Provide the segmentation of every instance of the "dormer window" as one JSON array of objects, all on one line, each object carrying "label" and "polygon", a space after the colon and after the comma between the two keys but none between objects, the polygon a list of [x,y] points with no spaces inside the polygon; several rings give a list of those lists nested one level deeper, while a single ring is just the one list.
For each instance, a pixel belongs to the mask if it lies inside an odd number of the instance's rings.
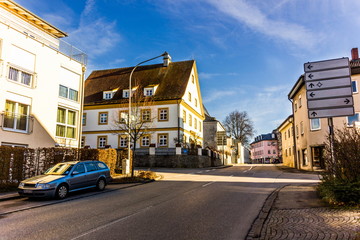
[{"label": "dormer window", "polygon": [[129,98],[129,90],[123,90],[123,98]]},{"label": "dormer window", "polygon": [[144,88],[144,96],[152,96],[154,95],[156,90],[158,86],[159,85],[150,85]]},{"label": "dormer window", "polygon": [[147,96],[152,96],[154,91],[153,92],[153,88],[145,88],[144,91],[144,95]]},{"label": "dormer window", "polygon": [[104,91],[103,94],[103,99],[107,100],[112,99],[115,94],[117,90],[118,89],[113,89],[115,90],[108,91]]}]

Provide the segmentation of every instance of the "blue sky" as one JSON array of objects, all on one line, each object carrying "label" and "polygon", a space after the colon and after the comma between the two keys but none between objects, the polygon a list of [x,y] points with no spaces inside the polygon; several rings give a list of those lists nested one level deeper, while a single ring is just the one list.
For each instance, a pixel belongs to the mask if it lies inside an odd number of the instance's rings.
[{"label": "blue sky", "polygon": [[173,61],[196,59],[204,104],[212,116],[223,122],[226,115],[235,110],[247,111],[255,126],[256,135],[271,132],[291,113],[291,105],[286,96],[298,78],[303,72],[303,66],[305,62],[345,57],[350,57],[351,48],[360,46],[360,1],[356,0],[197,0],[60,0],[54,1],[42,0],[15,0],[20,4],[70,35],[65,40],[87,53],[89,58],[87,75],[93,70],[133,66],[139,62],[159,55],[166,51],[172,56]]}]

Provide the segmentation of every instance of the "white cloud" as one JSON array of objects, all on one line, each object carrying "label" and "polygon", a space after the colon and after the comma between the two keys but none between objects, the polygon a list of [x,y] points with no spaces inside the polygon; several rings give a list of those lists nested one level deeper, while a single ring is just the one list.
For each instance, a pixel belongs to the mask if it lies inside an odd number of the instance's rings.
[{"label": "white cloud", "polygon": [[276,39],[279,39],[288,43],[294,44],[302,48],[312,48],[318,43],[319,39],[319,35],[314,33],[308,29],[303,26],[297,24],[284,21],[276,20],[272,19],[262,12],[256,7],[250,4],[243,0],[224,0],[220,1],[216,0],[205,0],[213,6],[219,11],[225,14],[229,17],[245,25],[251,29]]},{"label": "white cloud", "polygon": [[219,99],[224,99],[224,97],[229,96],[235,95],[237,93],[236,91],[226,90],[224,91],[218,90],[204,96],[203,101],[205,103],[209,103]]}]

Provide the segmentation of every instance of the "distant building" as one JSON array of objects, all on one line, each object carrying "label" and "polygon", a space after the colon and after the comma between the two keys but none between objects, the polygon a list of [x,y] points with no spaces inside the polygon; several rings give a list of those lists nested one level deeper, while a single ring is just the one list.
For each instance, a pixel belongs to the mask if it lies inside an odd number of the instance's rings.
[{"label": "distant building", "polygon": [[57,146],[78,147],[80,143],[83,87],[86,58],[86,54],[61,40],[68,35],[12,0],[1,0],[0,5],[0,144],[8,146],[29,147],[33,148],[40,147],[52,147]]},{"label": "distant building", "polygon": [[[313,170],[325,168],[324,155],[325,142],[328,135],[328,118],[309,119],[308,117],[307,98],[305,84],[303,75],[299,77],[299,78],[287,96],[292,103],[293,115],[293,124],[295,135],[295,166],[300,169]],[[356,127],[360,126],[360,97],[358,88],[360,80],[360,61],[357,48],[353,48],[351,52],[352,56],[352,60],[350,61],[352,85],[355,113],[355,115],[347,117],[337,117],[333,118],[333,124],[336,129],[341,129],[345,127]]]},{"label": "distant building", "polygon": [[[164,62],[160,64],[146,65],[137,67],[132,77],[133,83],[131,91],[134,95],[138,94],[149,100],[149,104],[145,103],[140,107],[142,120],[149,123],[148,130],[149,134],[145,135],[136,143],[138,148],[149,148],[150,144],[158,148],[174,148],[179,141],[184,145],[203,145],[203,121],[205,117],[197,70],[195,61],[172,62],[164,58]],[[85,97],[83,121],[83,144],[94,148],[103,148],[109,146],[113,148],[127,148],[128,137],[127,132],[118,130],[116,123],[128,117],[129,83],[129,76],[134,67],[93,71],[85,82]]]},{"label": "distant building", "polygon": [[204,130],[203,134],[204,142],[204,148],[209,148],[213,150],[221,151],[225,149],[224,146],[226,146],[226,131],[224,127],[221,122],[216,119],[217,118],[213,117],[212,118],[204,106],[205,112],[205,119],[203,122],[203,126]]},{"label": "distant building", "polygon": [[294,167],[295,167],[295,152],[293,128],[293,116],[291,115],[282,123],[281,123],[277,130],[278,130],[279,134],[278,136],[279,148],[279,157],[282,161],[285,166]]},{"label": "distant building", "polygon": [[275,133],[270,133],[268,134],[263,134],[256,137],[254,141],[250,144],[251,148],[251,159],[253,163],[271,163],[279,161],[278,146],[276,135]]}]

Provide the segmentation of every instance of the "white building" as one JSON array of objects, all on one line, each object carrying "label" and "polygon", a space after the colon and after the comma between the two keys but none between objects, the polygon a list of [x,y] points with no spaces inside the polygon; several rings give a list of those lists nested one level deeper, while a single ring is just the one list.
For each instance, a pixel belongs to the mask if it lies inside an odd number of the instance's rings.
[{"label": "white building", "polygon": [[[132,88],[133,94],[143,95],[152,103],[141,105],[141,114],[143,119],[151,119],[147,126],[149,134],[142,137],[137,143],[137,147],[148,148],[152,143],[157,147],[174,148],[179,141],[189,143],[194,141],[199,145],[203,145],[203,128],[204,112],[195,61],[171,62],[169,64],[165,58],[164,63],[137,67],[132,77]],[[127,146],[127,132],[118,130],[115,123],[123,113],[127,114],[128,108],[129,82],[129,76],[134,67],[93,71],[85,82],[85,99],[83,121],[83,144],[92,148],[102,148],[109,145],[113,148],[122,148]]]},{"label": "white building", "polygon": [[52,147],[56,145],[78,147],[81,134],[81,125],[80,116],[82,115],[83,83],[86,60],[86,55],[80,51],[59,39],[68,35],[11,0],[1,0],[0,5],[0,127],[0,145],[34,147]]}]

